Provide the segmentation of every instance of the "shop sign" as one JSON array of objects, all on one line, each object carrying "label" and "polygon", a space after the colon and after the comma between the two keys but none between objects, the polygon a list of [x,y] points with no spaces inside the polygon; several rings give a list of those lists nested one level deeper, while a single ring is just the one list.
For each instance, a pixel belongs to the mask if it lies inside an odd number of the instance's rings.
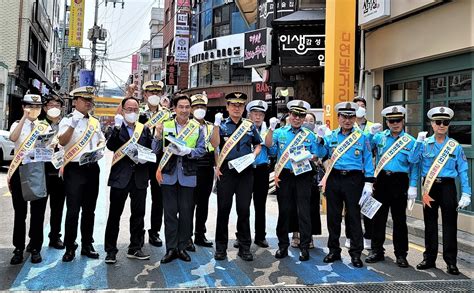
[{"label": "shop sign", "polygon": [[175,62],[182,62],[187,63],[189,57],[188,53],[189,45],[189,39],[187,38],[180,37],[176,37],[175,42]]},{"label": "shop sign", "polygon": [[359,21],[359,25],[367,24],[381,19],[390,16],[390,0],[358,0]]},{"label": "shop sign", "polygon": [[175,62],[175,57],[173,56],[167,56],[166,75],[166,85],[173,86],[177,85],[177,76],[178,70],[177,65]]},{"label": "shop sign", "polygon": [[294,66],[296,65],[324,66],[325,62],[325,34],[316,34],[300,32],[296,29],[292,31],[281,31],[278,35],[278,40],[280,59],[280,65],[289,65]]},{"label": "shop sign", "polygon": [[271,45],[270,29],[266,28],[245,33],[244,42],[244,67],[254,67],[270,65],[271,63]]}]

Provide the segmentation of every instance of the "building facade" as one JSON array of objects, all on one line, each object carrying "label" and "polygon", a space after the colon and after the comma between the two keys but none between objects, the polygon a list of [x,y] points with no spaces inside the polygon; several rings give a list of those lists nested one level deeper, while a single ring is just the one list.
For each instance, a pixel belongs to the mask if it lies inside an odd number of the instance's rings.
[{"label": "building facade", "polygon": [[[472,87],[472,79],[474,71],[474,40],[472,36],[472,26],[474,7],[473,1],[393,1],[379,1],[379,10],[364,6],[366,1],[359,1],[359,24],[365,33],[365,96],[367,97],[369,118],[379,122],[383,120],[380,113],[383,108],[390,105],[401,105],[407,108],[406,131],[415,137],[419,131],[432,131],[426,114],[429,109],[436,106],[448,106],[456,112],[449,129],[449,136],[457,140],[463,147],[469,163],[469,173],[470,183],[472,187],[474,153],[473,144],[474,136],[472,131],[474,126],[473,120],[474,112],[472,105],[474,98]],[[460,229],[467,230],[472,220],[468,214],[472,215],[473,209],[472,205],[465,211],[461,211]],[[418,217],[422,217],[421,207],[414,211]]]}]

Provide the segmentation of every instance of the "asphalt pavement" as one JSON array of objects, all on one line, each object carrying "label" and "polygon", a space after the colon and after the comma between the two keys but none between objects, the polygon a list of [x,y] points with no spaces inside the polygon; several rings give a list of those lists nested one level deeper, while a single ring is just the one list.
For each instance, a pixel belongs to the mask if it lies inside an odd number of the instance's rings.
[{"label": "asphalt pavement", "polygon": [[[347,249],[343,248],[342,261],[331,264],[327,264],[322,261],[328,251],[326,247],[327,238],[326,215],[321,215],[323,231],[322,235],[314,236],[315,248],[310,251],[310,260],[305,263],[298,260],[299,250],[291,247],[288,258],[277,260],[274,255],[278,247],[275,232],[278,214],[276,196],[269,196],[267,203],[267,238],[271,247],[266,249],[252,245],[251,250],[255,257],[254,261],[246,262],[237,257],[237,250],[231,246],[234,241],[237,215],[233,207],[229,224],[229,239],[228,260],[216,262],[213,258],[214,250],[210,248],[197,247],[197,252],[190,253],[192,261],[188,263],[178,260],[161,265],[160,260],[165,252],[165,247],[157,248],[145,243],[144,250],[152,255],[150,260],[131,260],[126,258],[129,235],[129,200],[122,216],[117,259],[117,264],[109,265],[104,263],[105,253],[103,249],[105,225],[107,221],[109,189],[106,185],[111,159],[111,152],[100,161],[101,170],[100,193],[97,205],[94,236],[96,249],[100,254],[99,260],[92,260],[78,255],[72,263],[64,263],[60,260],[65,250],[57,250],[47,247],[47,235],[49,231],[49,210],[46,216],[44,228],[45,241],[42,252],[43,262],[39,264],[32,264],[26,252],[24,264],[13,266],[9,264],[13,249],[12,240],[13,211],[10,194],[6,185],[6,167],[0,170],[0,276],[0,290],[82,290],[156,288],[206,288],[252,286],[280,286],[343,283],[386,283],[396,281],[429,281],[473,279],[473,254],[460,254],[458,265],[462,275],[454,276],[445,273],[446,266],[440,254],[437,261],[437,269],[419,271],[414,268],[422,259],[423,242],[421,238],[410,235],[409,268],[399,268],[394,262],[393,248],[390,235],[387,235],[386,247],[386,261],[374,264],[366,265],[360,269],[352,267]],[[214,240],[216,218],[216,195],[212,194],[210,201],[207,238]],[[149,228],[150,196],[148,196],[145,226]],[[364,250],[362,260],[369,253]],[[253,224],[253,210],[250,217]],[[340,238],[343,246],[345,238]],[[164,235],[163,227],[160,235]],[[80,243],[80,233],[78,239]]]}]

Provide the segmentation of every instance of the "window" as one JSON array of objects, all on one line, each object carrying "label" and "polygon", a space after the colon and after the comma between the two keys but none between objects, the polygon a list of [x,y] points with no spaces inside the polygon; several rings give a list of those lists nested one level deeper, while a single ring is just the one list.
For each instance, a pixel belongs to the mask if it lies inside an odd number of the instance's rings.
[{"label": "window", "polygon": [[211,85],[211,62],[203,62],[205,63],[200,63],[198,66],[198,84],[200,87],[207,86]]},{"label": "window", "polygon": [[299,0],[299,8],[303,10],[306,9],[326,8],[325,0]]},{"label": "window", "polygon": [[163,49],[161,48],[154,48],[156,49],[152,49],[152,58],[155,59],[161,59],[163,55],[162,52],[163,54]]},{"label": "window", "polygon": [[223,59],[221,60],[213,61],[212,64],[212,84],[214,85],[229,84],[229,59]]},{"label": "window", "polygon": [[225,5],[214,9],[213,16],[213,37],[218,37],[228,35],[230,34],[230,5]]},{"label": "window", "polygon": [[250,68],[245,68],[243,67],[243,63],[236,63],[232,65],[231,70],[231,78],[232,82],[244,83],[248,83],[251,82],[251,77],[252,73]]},{"label": "window", "polygon": [[190,67],[190,88],[194,88],[198,86],[198,65],[195,65]]},{"label": "window", "polygon": [[38,40],[35,35],[31,32],[30,32],[29,51],[29,60],[33,62],[34,64],[38,64],[38,47],[39,45]]}]

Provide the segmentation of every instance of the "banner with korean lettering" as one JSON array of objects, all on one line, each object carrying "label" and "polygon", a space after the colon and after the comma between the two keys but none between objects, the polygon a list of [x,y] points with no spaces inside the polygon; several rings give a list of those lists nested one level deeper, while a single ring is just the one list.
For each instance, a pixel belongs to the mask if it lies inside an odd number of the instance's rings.
[{"label": "banner with korean lettering", "polygon": [[335,0],[328,0],[326,3],[326,34],[325,69],[324,92],[324,119],[326,124],[332,129],[338,127],[337,116],[334,110],[334,106],[339,102],[350,101],[354,96],[355,60],[355,39],[356,35],[355,31],[356,25],[356,0],[339,1]]},{"label": "banner with korean lettering", "polygon": [[175,57],[173,56],[167,56],[166,75],[166,79],[165,81],[167,86],[174,86],[178,84],[178,76],[177,78],[178,70],[177,65],[175,61]]},{"label": "banner with korean lettering", "polygon": [[83,34],[84,22],[85,4],[85,0],[71,0],[70,13],[69,30],[68,41],[68,47],[82,47],[83,43]]}]

